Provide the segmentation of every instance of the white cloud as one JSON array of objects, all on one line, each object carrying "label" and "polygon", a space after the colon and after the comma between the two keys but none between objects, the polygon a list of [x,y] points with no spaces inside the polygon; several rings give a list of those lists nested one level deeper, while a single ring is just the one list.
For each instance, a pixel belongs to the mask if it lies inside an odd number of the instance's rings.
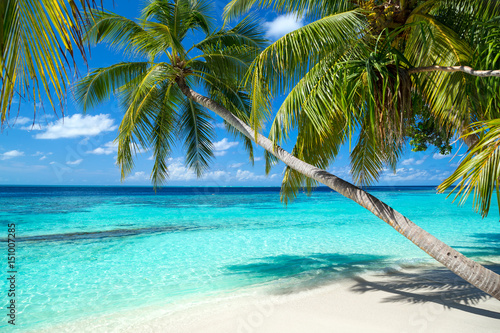
[{"label": "white cloud", "polygon": [[16,119],[15,117],[13,123],[16,125],[24,125],[28,123],[32,123],[34,121],[30,118],[26,117],[17,117]]},{"label": "white cloud", "polygon": [[17,157],[24,156],[24,152],[16,150],[10,150],[12,151],[8,151],[2,154],[0,154],[0,160],[5,160]]},{"label": "white cloud", "polygon": [[30,155],[35,157],[40,156],[42,156],[38,159],[41,161],[47,158],[47,155],[51,155],[53,154],[52,152],[44,153],[40,151],[35,152],[37,153]]},{"label": "white cloud", "polygon": [[344,166],[342,167],[331,167],[329,172],[341,178],[346,178],[350,179],[351,175],[351,170],[350,166]]},{"label": "white cloud", "polygon": [[78,159],[74,161],[67,161],[66,164],[69,165],[78,165],[84,160],[82,159]]},{"label": "white cloud", "polygon": [[214,155],[217,156],[224,156],[227,152],[227,150],[233,147],[238,145],[238,142],[232,142],[227,140],[229,139],[226,138],[221,139],[223,140],[214,143]]},{"label": "white cloud", "polygon": [[151,155],[151,156],[146,159],[148,160],[154,160],[154,155]]},{"label": "white cloud", "polygon": [[214,151],[214,156],[224,156],[227,152],[225,151]]},{"label": "white cloud", "polygon": [[387,169],[384,169],[384,173],[382,175],[381,180],[389,182],[393,182],[416,181],[423,180],[427,181],[434,180],[440,182],[449,176],[450,172],[437,169],[428,170],[424,170],[409,168],[398,168],[395,173]]},{"label": "white cloud", "polygon": [[413,158],[408,158],[410,159],[406,159],[401,162],[401,165],[413,165],[415,161],[415,159]]},{"label": "white cloud", "polygon": [[195,173],[184,165],[182,158],[178,158],[174,159],[170,158],[169,157],[168,162],[169,179],[173,181],[185,181],[197,179]]},{"label": "white cloud", "polygon": [[445,155],[438,153],[434,153],[433,155],[433,159],[438,159],[436,160],[443,159],[451,157],[449,155]]},{"label": "white cloud", "polygon": [[385,169],[381,180],[386,181],[392,182],[407,181],[418,179],[424,179],[428,180],[430,175],[428,171],[422,170],[415,170],[412,168],[398,168],[394,174],[389,170]]},{"label": "white cloud", "polygon": [[429,156],[430,155],[427,155],[423,157],[419,160],[416,160],[413,158],[406,159],[401,162],[401,165],[409,166],[410,165],[420,165],[424,163],[425,161]]},{"label": "white cloud", "polygon": [[[182,158],[169,158],[168,162],[169,180],[174,181],[188,181],[197,179],[196,174],[192,170],[185,166]],[[206,180],[226,180],[231,178],[231,174],[228,172],[220,170],[216,170],[205,173],[201,179]]]},{"label": "white cloud", "polygon": [[237,145],[238,145],[238,142],[231,142],[226,138],[225,138],[220,141],[214,143],[214,149],[217,151],[227,150],[228,149]]},{"label": "white cloud", "polygon": [[416,165],[420,165],[420,164],[424,163],[424,162],[429,156],[430,155],[426,155],[421,159],[416,161],[415,163]]},{"label": "white cloud", "polygon": [[217,171],[212,171],[205,174],[202,178],[202,179],[207,180],[226,180],[230,179],[231,175],[229,172],[224,171],[220,170],[215,170]]},{"label": "white cloud", "polygon": [[267,29],[266,36],[272,39],[278,39],[287,34],[302,27],[304,24],[304,17],[299,18],[297,15],[292,13],[292,14],[281,15],[275,18],[273,21],[264,23],[264,28]]},{"label": "white cloud", "polygon": [[142,181],[149,180],[149,177],[145,172],[141,171],[140,172],[136,172],[131,176],[127,177],[127,180],[134,181]]},{"label": "white cloud", "polygon": [[104,132],[114,131],[117,127],[114,123],[114,119],[110,118],[110,114],[101,114],[93,116],[89,115],[83,116],[79,114],[74,115],[49,123],[46,127],[42,128],[45,131],[36,135],[35,138],[40,139],[48,139],[71,138],[82,136],[94,136]]},{"label": "white cloud", "polygon": [[238,168],[244,165],[244,163],[234,163],[232,164],[231,164],[227,167],[232,168]]},{"label": "white cloud", "polygon": [[268,176],[264,175],[256,175],[252,172],[245,170],[238,169],[235,178],[239,181],[247,181],[252,180],[254,181],[259,180],[272,179],[278,176],[277,174],[273,174]]},{"label": "white cloud", "polygon": [[[108,155],[119,152],[118,151],[118,143],[116,143],[112,141],[106,143],[102,146],[90,151],[85,152],[88,154],[103,155]],[[149,150],[140,148],[133,144],[129,145],[134,152],[139,153],[143,153],[148,151]],[[153,157],[150,157],[149,160],[153,160]]]},{"label": "white cloud", "polygon": [[261,161],[262,159],[262,157],[256,157],[255,156],[254,161]]},{"label": "white cloud", "polygon": [[118,150],[118,145],[112,141],[106,143],[101,147],[99,147],[91,151],[90,151],[85,152],[89,154],[104,155],[109,155],[117,152]]}]

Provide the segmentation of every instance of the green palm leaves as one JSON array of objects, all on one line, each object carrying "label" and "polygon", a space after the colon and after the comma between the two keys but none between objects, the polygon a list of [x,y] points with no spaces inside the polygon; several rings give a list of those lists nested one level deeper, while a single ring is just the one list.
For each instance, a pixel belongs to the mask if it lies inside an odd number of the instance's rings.
[{"label": "green palm leaves", "polygon": [[[249,10],[253,6],[272,7],[281,12],[293,12],[315,18],[314,8],[322,7],[320,19],[286,35],[264,50],[252,65],[247,81],[252,83],[252,127],[258,129],[270,113],[271,98],[280,94],[289,94],[274,118],[269,137],[278,143],[290,139],[290,133],[297,133],[294,150],[296,156],[321,168],[326,168],[334,159],[341,145],[357,136],[351,152],[351,174],[358,184],[370,184],[377,180],[384,168],[395,168],[410,136],[419,133],[422,119],[431,117],[436,137],[426,136],[430,141],[446,143],[451,136],[461,136],[469,131],[467,127],[474,121],[498,118],[498,91],[499,77],[477,78],[462,72],[420,72],[415,69],[431,66],[471,66],[477,69],[500,69],[498,53],[498,21],[500,6],[499,2],[454,0],[402,1],[270,1],[233,0],[226,6],[225,15],[229,19]],[[288,169],[282,186],[285,201],[294,197],[298,187],[312,185],[305,177]],[[466,142],[473,145],[475,134],[466,137]]]},{"label": "green palm leaves", "polygon": [[[222,105],[242,119],[248,120],[250,113],[249,99],[241,82],[248,67],[265,43],[257,24],[249,19],[243,20],[233,28],[211,31],[212,20],[209,14],[210,7],[207,2],[190,0],[165,1],[153,0],[148,3],[142,12],[142,16],[137,22],[109,12],[95,12],[85,37],[91,43],[105,42],[112,47],[120,49],[144,61],[126,62],[95,70],[78,82],[75,88],[75,99],[85,110],[107,99],[113,94],[119,99],[125,112],[119,129],[117,162],[121,168],[123,179],[134,167],[134,157],[137,149],[152,149],[155,163],[151,175],[154,186],[162,184],[168,176],[167,160],[177,137],[183,138],[187,164],[200,178],[208,167],[213,157],[213,140],[215,136],[212,119],[208,111],[183,95],[178,86],[178,81],[205,89],[211,99]],[[186,47],[186,36],[193,31],[204,34],[204,39]],[[253,158],[252,146],[249,139],[245,139],[246,146]],[[236,134],[236,130],[226,123],[227,129]]]},{"label": "green palm leaves", "polygon": [[78,2],[84,10],[88,10],[95,4],[94,0],[5,0],[0,2],[0,79],[1,83],[0,100],[0,117],[2,125],[7,120],[12,103],[16,99],[27,100],[33,102],[35,114],[37,110],[36,105],[43,102],[43,96],[47,97],[51,105],[55,110],[57,99],[62,106],[66,98],[66,89],[69,82],[68,69],[75,64],[70,64],[76,52],[85,57],[84,46],[82,36],[84,29],[81,15],[77,6]]},{"label": "green palm leaves", "polygon": [[496,119],[476,124],[477,128],[466,135],[470,135],[481,134],[481,138],[477,144],[472,148],[461,162],[455,172],[449,177],[438,187],[442,193],[447,188],[454,185],[454,183],[459,182],[450,193],[451,196],[456,190],[456,198],[461,196],[460,204],[463,204],[472,192],[474,195],[473,205],[476,211],[480,211],[483,217],[487,215],[491,204],[491,197],[495,193],[500,204],[500,194],[499,190],[500,184],[500,119]]}]

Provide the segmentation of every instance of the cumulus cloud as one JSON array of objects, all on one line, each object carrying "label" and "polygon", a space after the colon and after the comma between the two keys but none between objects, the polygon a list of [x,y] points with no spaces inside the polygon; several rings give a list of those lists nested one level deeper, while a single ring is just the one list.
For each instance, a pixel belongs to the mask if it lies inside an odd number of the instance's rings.
[{"label": "cumulus cloud", "polygon": [[192,180],[196,179],[196,174],[191,170],[185,166],[182,159],[180,158],[172,159],[174,158],[169,158],[168,161],[168,165],[167,163],[169,174],[169,179],[173,181],[185,181]]},{"label": "cumulus cloud", "polygon": [[407,166],[414,165],[420,165],[425,162],[425,160],[430,156],[428,155],[427,155],[422,158],[418,160],[416,160],[413,158],[406,159],[401,162],[401,165]]},{"label": "cumulus cloud", "polygon": [[424,179],[422,178],[429,179],[430,175],[428,171],[422,170],[416,170],[412,168],[398,168],[394,174],[390,170],[385,169],[381,180],[390,182],[409,181],[417,179]]},{"label": "cumulus cloud", "polygon": [[41,139],[73,138],[83,136],[94,136],[104,132],[114,131],[117,127],[114,123],[114,119],[110,118],[110,114],[101,114],[93,116],[89,115],[84,116],[77,114],[50,123],[46,126],[42,128],[44,132],[37,134],[34,138]]},{"label": "cumulus cloud", "polygon": [[24,125],[28,123],[32,123],[34,121],[30,118],[26,117],[17,117],[16,119],[15,117],[13,123],[16,125]]},{"label": "cumulus cloud", "polygon": [[219,151],[224,150],[226,150],[239,144],[237,143],[239,142],[231,142],[226,138],[221,139],[223,140],[214,143],[214,149]]},{"label": "cumulus cloud", "polygon": [[10,150],[12,151],[8,151],[2,154],[0,154],[0,160],[6,160],[11,159],[17,157],[24,156],[24,152],[16,150]]},{"label": "cumulus cloud", "polygon": [[433,155],[433,159],[438,159],[436,160],[448,158],[451,156],[449,155],[445,155],[438,153],[434,153]]},{"label": "cumulus cloud", "polygon": [[214,155],[217,156],[224,156],[227,152],[227,150],[239,144],[237,143],[239,142],[232,142],[227,139],[228,138],[223,138],[222,140],[214,143]]},{"label": "cumulus cloud", "polygon": [[[336,176],[344,179],[348,181],[352,181],[351,170],[350,166],[346,165],[348,166],[338,167],[331,167],[329,170],[329,172]],[[287,169],[285,168],[284,167],[283,172]]]},{"label": "cumulus cloud", "polygon": [[93,150],[89,151],[87,151],[88,154],[105,155],[109,155],[115,153],[117,153],[118,149],[118,145],[112,141],[106,143],[101,147],[99,147]]},{"label": "cumulus cloud", "polygon": [[268,176],[264,175],[257,175],[254,173],[247,170],[244,170],[238,169],[235,178],[239,181],[255,181],[268,179],[272,179],[278,176],[277,174],[273,174]]},{"label": "cumulus cloud", "polygon": [[266,35],[268,38],[276,40],[289,33],[300,28],[304,25],[304,18],[292,13],[292,14],[281,15],[275,18],[273,21],[264,23],[264,27],[267,31],[266,30]]},{"label": "cumulus cloud", "polygon": [[217,170],[206,173],[202,178],[202,179],[207,180],[228,180],[232,177],[231,176],[230,172],[228,172],[221,170]]},{"label": "cumulus cloud", "polygon": [[425,170],[410,168],[398,168],[395,173],[385,168],[381,178],[382,181],[393,182],[397,182],[419,180],[423,180],[427,181],[434,180],[440,182],[450,175],[450,171],[444,171],[439,169]]},{"label": "cumulus cloud", "polygon": [[35,152],[37,153],[30,155],[35,157],[40,156],[42,156],[38,159],[41,161],[47,158],[48,155],[52,155],[54,153],[50,152],[46,153],[39,151]]},{"label": "cumulus cloud", "polygon": [[84,160],[82,159],[78,159],[74,161],[67,161],[66,164],[69,165],[78,165]]},{"label": "cumulus cloud", "polygon": [[[102,146],[90,151],[85,152],[88,154],[103,155],[108,155],[119,152],[118,151],[118,143],[111,141],[106,143]],[[131,144],[132,151],[134,151],[137,153],[143,153],[148,151],[147,149],[143,149],[138,147],[135,145]],[[153,160],[153,157],[150,157],[149,160]]]},{"label": "cumulus cloud", "polygon": [[149,180],[149,177],[145,172],[141,171],[140,172],[136,172],[132,175],[128,177],[127,176],[127,180],[134,181],[142,181]]},{"label": "cumulus cloud", "polygon": [[227,167],[232,168],[238,168],[244,165],[244,163],[234,163],[232,164],[231,164]]}]

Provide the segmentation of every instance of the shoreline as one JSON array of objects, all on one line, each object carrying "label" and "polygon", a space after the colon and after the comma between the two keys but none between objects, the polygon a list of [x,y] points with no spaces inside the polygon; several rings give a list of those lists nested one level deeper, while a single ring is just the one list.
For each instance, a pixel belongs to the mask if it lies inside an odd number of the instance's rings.
[{"label": "shoreline", "polygon": [[[228,333],[307,332],[330,332],[334,331],[349,332],[469,332],[473,330],[484,332],[496,332],[500,323],[500,301],[494,299],[473,287],[446,269],[433,264],[423,267],[409,267],[383,272],[369,272],[308,289],[284,293],[269,284],[236,291],[201,302],[162,307],[146,307],[132,311],[128,310],[90,319],[81,320],[36,331],[41,332],[72,332],[77,326],[80,332],[198,332]],[[495,270],[500,272],[500,265],[493,265]]]}]

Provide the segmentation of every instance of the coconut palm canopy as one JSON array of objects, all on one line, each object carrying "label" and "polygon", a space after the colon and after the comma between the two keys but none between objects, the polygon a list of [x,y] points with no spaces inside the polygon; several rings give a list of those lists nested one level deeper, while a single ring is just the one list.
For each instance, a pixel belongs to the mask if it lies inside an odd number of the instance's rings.
[{"label": "coconut palm canopy", "polygon": [[38,103],[42,103],[45,96],[54,110],[63,105],[66,98],[66,91],[70,80],[69,75],[70,69],[76,67],[74,57],[78,53],[86,62],[86,54],[83,41],[84,28],[80,8],[84,14],[101,2],[93,0],[1,0],[0,5],[0,68],[0,80],[1,84],[0,99],[0,117],[2,126],[8,119],[13,99],[18,99],[32,102],[36,113]]},{"label": "coconut palm canopy", "polygon": [[[200,176],[208,167],[213,155],[213,139],[215,135],[212,120],[208,110],[188,99],[180,90],[177,83],[179,79],[191,87],[204,89],[211,99],[222,105],[243,120],[247,120],[250,110],[248,97],[241,83],[250,63],[266,43],[258,26],[258,20],[244,19],[233,28],[213,30],[214,19],[210,16],[211,7],[208,2],[183,0],[173,2],[154,0],[148,3],[142,11],[142,16],[136,21],[108,12],[93,12],[94,18],[85,37],[91,43],[107,43],[114,48],[121,50],[139,61],[120,63],[104,68],[94,70],[76,84],[75,99],[86,110],[107,99],[113,94],[120,100],[125,113],[119,129],[117,162],[121,168],[123,179],[133,168],[135,150],[152,148],[155,162],[152,173],[153,185],[160,185],[168,176],[167,159],[178,136],[183,138],[186,151],[186,164]],[[201,37],[198,42],[188,45],[186,37],[192,33]],[[242,135],[244,142],[253,162],[252,142]],[[236,135],[241,135],[231,125],[226,123],[227,129]]]},{"label": "coconut palm canopy", "polygon": [[[341,145],[355,140],[350,156],[353,180],[361,185],[375,183],[386,166],[394,170],[409,140],[416,150],[423,150],[433,143],[444,154],[451,150],[450,139],[460,136],[470,148],[478,142],[478,130],[471,133],[470,124],[499,117],[500,91],[499,73],[488,70],[500,69],[500,37],[498,33],[500,9],[499,1],[468,1],[460,0],[400,1],[396,0],[378,1],[233,0],[225,7],[225,16],[227,21],[250,10],[254,5],[309,18],[313,22],[286,35],[265,49],[252,65],[247,80],[253,84],[251,121],[254,128],[258,128],[271,113],[269,109],[271,97],[284,93],[288,94],[274,118],[269,137],[278,143],[289,140],[291,131],[297,131],[293,154],[305,161],[324,169],[335,159]],[[442,185],[443,189],[462,176],[473,180],[459,183],[469,189],[460,193],[468,194],[473,186],[478,200],[476,207],[485,215],[489,209],[492,186],[498,188],[497,179],[490,171],[499,158],[488,155],[490,166],[478,161],[474,173],[458,171]],[[310,189],[316,183],[287,167],[282,187],[283,199],[288,200],[294,197],[301,186],[306,185]],[[273,163],[272,155],[267,155],[269,164]],[[476,154],[482,148],[477,148],[469,154]],[[482,171],[481,181],[476,180]]]}]

